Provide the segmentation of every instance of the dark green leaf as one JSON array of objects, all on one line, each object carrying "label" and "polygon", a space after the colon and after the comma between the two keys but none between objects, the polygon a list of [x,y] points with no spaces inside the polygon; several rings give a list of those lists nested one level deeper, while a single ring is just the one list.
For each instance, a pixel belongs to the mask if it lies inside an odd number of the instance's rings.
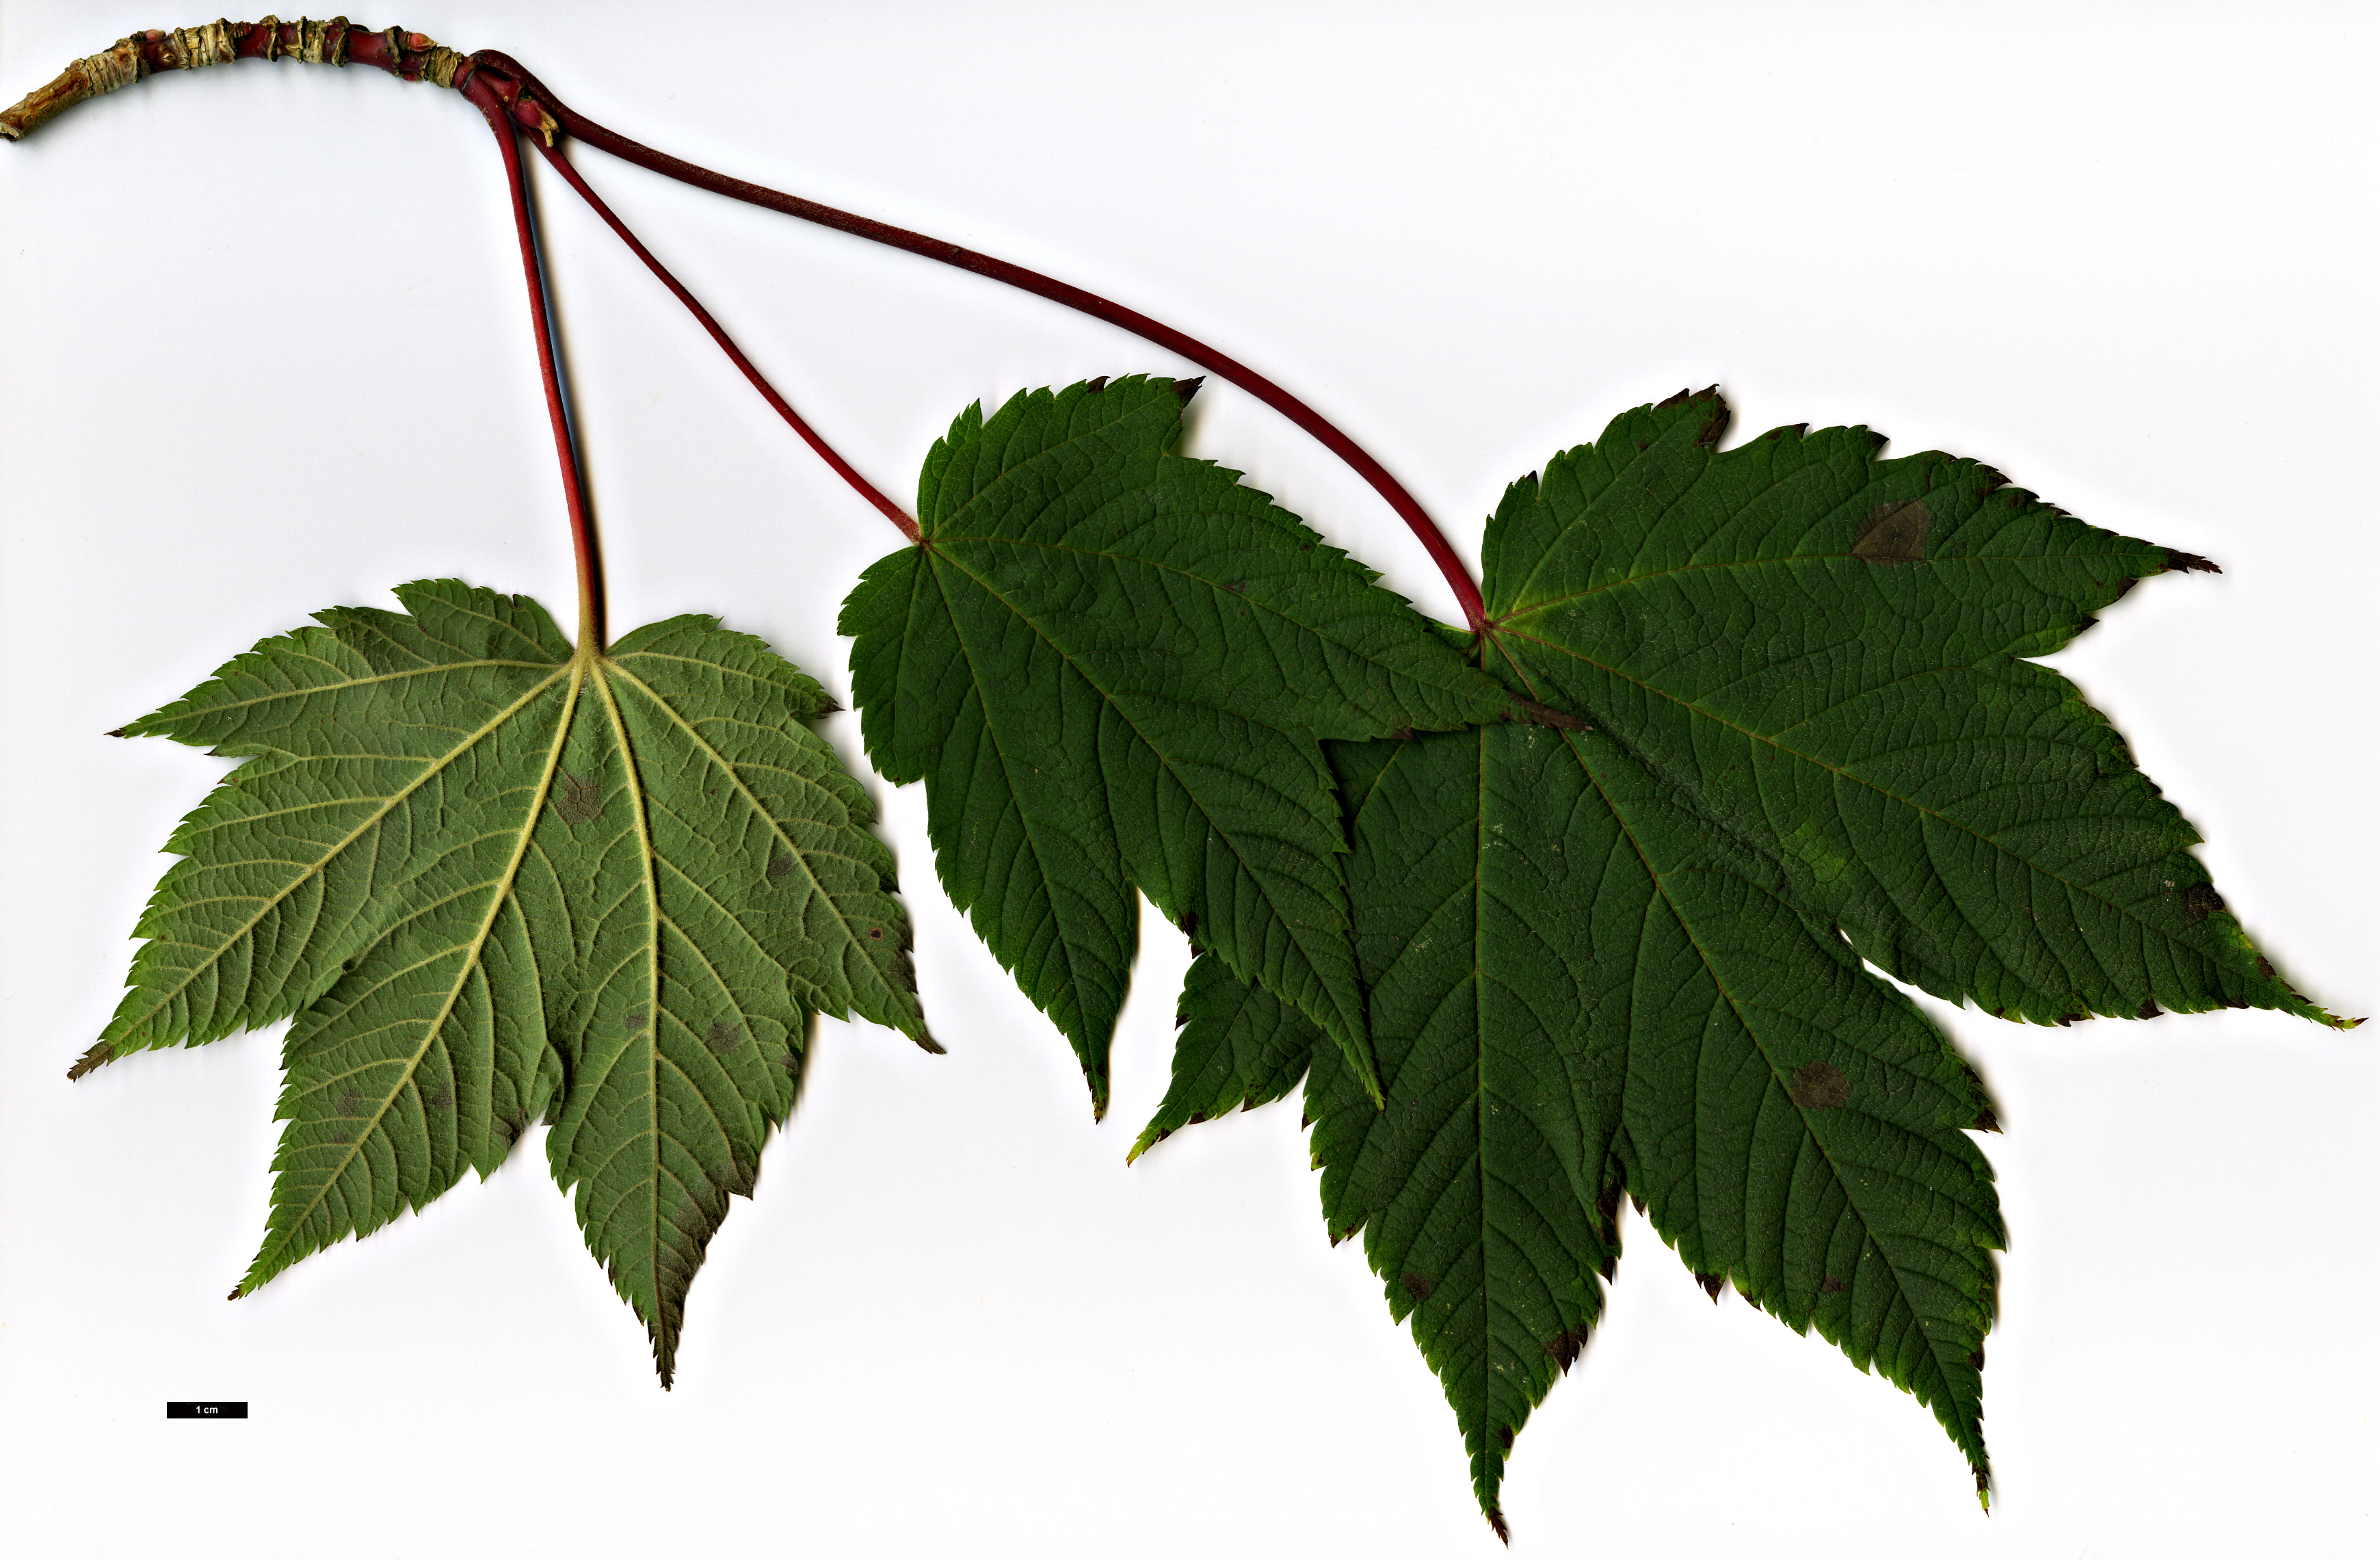
[{"label": "dark green leaf", "polygon": [[1298,1012],[1269,992],[1237,980],[1212,954],[1200,953],[1187,972],[1179,1014],[1171,1086],[1155,1116],[1135,1141],[1127,1160],[1134,1159],[1181,1127],[1284,1097],[1305,1078],[1319,1031]]},{"label": "dark green leaf", "polygon": [[1511,701],[1363,569],[1225,469],[1174,455],[1183,386],[1130,378],[1014,396],[989,420],[971,408],[928,457],[918,493],[923,541],[870,567],[843,613],[868,753],[896,784],[924,779],[940,877],[997,957],[1068,1037],[1104,1110],[1109,1041],[1136,945],[1135,887],[1242,977],[1281,995],[1333,1036],[1363,1078],[1371,1070],[1337,855],[1344,847],[1318,737],[1367,737],[1500,717]]},{"label": "dark green leaf", "polygon": [[1488,665],[1519,694],[1576,716],[1577,728],[1509,725],[1330,749],[1351,821],[1350,899],[1385,1110],[1292,1015],[1258,1042],[1224,1043],[1195,1017],[1255,1000],[1195,966],[1174,1086],[1151,1136],[1190,1120],[1191,1103],[1270,1097],[1302,1042],[1313,1059],[1306,1101],[1333,1240],[1355,1234],[1457,1410],[1482,1507],[1501,1531],[1499,1488],[1511,1439],[1589,1335],[1616,1250],[1615,1211],[1628,1193],[1695,1273],[1826,1338],[1926,1402],[1985,1485],[1979,1379],[2002,1232],[1988,1166],[1965,1134],[1993,1120],[1973,1072],[1909,999],[1862,968],[1854,949],[1936,989],[2037,1018],[2255,1004],[2326,1018],[2281,982],[2236,927],[2186,848],[2197,836],[2130,762],[2120,739],[2058,675],[2020,659],[2060,646],[2135,578],[2197,562],[2088,528],[1973,465],[1935,454],[1883,462],[1864,430],[1785,431],[1718,455],[1725,408],[1706,395],[1635,411],[1511,492],[1488,532]]},{"label": "dark green leaf", "polygon": [[693,616],[646,627],[596,656],[577,656],[537,603],[443,580],[399,587],[408,615],[346,607],[237,658],[187,698],[127,727],[246,758],[167,842],[177,854],[136,932],[145,939],[118,1013],[77,1073],[138,1049],[211,1041],[293,1015],[270,1229],[237,1296],[306,1255],[433,1200],[472,1168],[488,1175],[531,1119],[553,1121],[548,1155],[594,1253],[649,1328],[664,1383],[671,1376],[686,1291],[731,1192],[749,1193],[764,1140],[792,1109],[811,1013],[859,1013],[929,1044],[908,968],[908,930],[864,791],[804,723],[832,707],[818,685],[756,640]]}]

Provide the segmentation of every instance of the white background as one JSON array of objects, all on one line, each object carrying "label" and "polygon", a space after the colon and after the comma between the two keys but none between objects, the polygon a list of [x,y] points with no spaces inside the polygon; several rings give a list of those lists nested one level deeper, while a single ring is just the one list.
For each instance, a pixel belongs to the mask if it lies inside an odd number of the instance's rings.
[{"label": "white background", "polygon": [[[569,561],[494,149],[467,104],[376,74],[253,64],[151,79],[0,152],[0,1542],[17,1556],[583,1554],[1488,1555],[1452,1416],[1354,1247],[1328,1248],[1293,1105],[1213,1123],[1123,1164],[1163,1088],[1180,939],[1153,924],[1099,1126],[1064,1045],[976,945],[934,884],[918,790],[880,792],[943,1058],[872,1028],[822,1024],[804,1102],[693,1290],[676,1390],[657,1389],[642,1332],[585,1255],[534,1139],[496,1176],[225,1305],[263,1224],[278,1031],[63,1077],[111,1011],[162,839],[222,768],[189,750],[102,737],[310,611],[449,573],[570,608]],[[2218,559],[2226,573],[2150,580],[2059,659],[2202,830],[2222,891],[2287,973],[2341,1013],[2380,1009],[2374,774],[2376,22],[2369,6],[1330,6],[472,5],[412,0],[399,20],[455,46],[509,49],[593,117],[693,159],[1046,269],[1180,324],[1293,386],[1383,457],[1469,553],[1502,485],[1633,404],[1718,382],[1751,433],[1846,420],[1984,459],[2094,522]],[[1505,1492],[1518,1554],[2069,1556],[2368,1554],[2380,1463],[2380,1073],[2372,1041],[2258,1012],[2030,1030],[1935,1005],[1999,1095],[2007,1135],[1987,1140],[2013,1236],[1985,1383],[2000,1501],[1985,1518],[1953,1449],[1912,1400],[1729,1298],[1715,1309],[1633,1215],[1606,1326],[1522,1435]],[[689,610],[757,632],[848,697],[836,602],[895,534],[799,447],[634,263],[549,179],[544,207],[621,628]],[[674,187],[589,152],[580,164],[851,459],[905,498],[927,444],[968,400],[1102,373],[1185,371],[1164,352],[977,278]],[[1382,506],[1273,415],[1210,380],[1188,447],[1241,469],[1441,616],[1452,600]],[[140,2],[0,6],[0,97],[138,26],[196,21]],[[165,1398],[247,1398],[246,1423],[164,1422]],[[856,716],[825,726],[863,775]]]}]

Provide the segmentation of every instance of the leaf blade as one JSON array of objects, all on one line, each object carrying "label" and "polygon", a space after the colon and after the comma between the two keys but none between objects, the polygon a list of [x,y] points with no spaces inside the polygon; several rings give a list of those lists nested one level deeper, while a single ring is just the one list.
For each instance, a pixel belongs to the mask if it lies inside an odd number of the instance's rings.
[{"label": "leaf blade", "polygon": [[920,481],[920,546],[873,565],[844,606],[856,689],[871,760],[895,783],[925,778],[941,880],[1000,959],[1066,1034],[1103,1109],[1109,1040],[1135,940],[1129,889],[1135,886],[1240,972],[1297,1003],[1368,1073],[1363,1005],[1347,942],[1334,809],[1315,739],[1452,725],[1501,713],[1510,702],[1365,572],[1228,472],[1168,453],[1179,432],[1179,397],[1170,383],[1129,380],[1016,396],[988,419],[971,408],[930,454]]},{"label": "leaf blade", "polygon": [[[244,901],[206,955],[229,966],[279,964],[226,1018],[219,1003],[202,1025],[150,1022],[154,1044],[293,1015],[273,1196],[265,1238],[235,1298],[312,1251],[429,1202],[473,1168],[490,1174],[531,1119],[550,1121],[549,1163],[576,1202],[589,1248],[648,1328],[664,1385],[674,1373],[686,1290],[732,1195],[750,1192],[766,1140],[792,1110],[813,1013],[856,1014],[899,1030],[931,1050],[909,964],[910,933],[866,794],[807,723],[832,708],[821,689],[760,643],[697,616],[648,626],[598,656],[573,653],[534,603],[442,580],[400,588],[407,615],[337,608],[316,628],[266,641],[199,690],[135,727],[249,755],[172,842],[188,854],[165,874],[144,931],[172,930],[194,885],[261,858],[278,864],[271,893],[343,871],[337,923],[298,938],[296,954],[254,945],[274,931]],[[134,1000],[160,967],[154,958],[135,966]]]}]

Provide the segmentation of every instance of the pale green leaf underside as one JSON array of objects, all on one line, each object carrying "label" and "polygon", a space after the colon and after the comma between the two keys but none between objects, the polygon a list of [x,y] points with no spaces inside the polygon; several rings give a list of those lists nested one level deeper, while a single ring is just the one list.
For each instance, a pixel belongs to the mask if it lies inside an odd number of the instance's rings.
[{"label": "pale green leaf underside", "polygon": [[428,1202],[472,1169],[489,1174],[529,1120],[553,1121],[548,1156],[595,1254],[650,1329],[664,1381],[672,1371],[686,1289],[732,1192],[749,1191],[765,1138],[791,1111],[811,1013],[856,1014],[927,1039],[908,966],[908,930],[865,793],[806,723],[831,706],[817,685],[758,641],[692,616],[640,628],[600,657],[577,658],[537,604],[445,580],[400,587],[407,614],[335,608],[312,628],[263,642],[182,701],[128,727],[247,758],[168,841],[178,855],[143,917],[130,988],[92,1057],[210,1040],[292,1015],[271,1223],[242,1294],[310,1252]]},{"label": "pale green leaf underside", "polygon": [[1450,727],[1501,714],[1510,698],[1460,659],[1408,605],[1230,471],[1168,453],[1179,435],[1180,393],[1172,382],[1134,379],[1015,396],[988,420],[972,408],[929,456],[919,487],[920,543],[871,565],[844,609],[869,756],[897,784],[923,778],[941,880],[991,950],[1071,1041],[1103,1108],[1109,1042],[1136,945],[1135,887],[1240,974],[1306,1012],[1368,1073],[1369,1064],[1339,866],[1342,835],[1317,740]]}]

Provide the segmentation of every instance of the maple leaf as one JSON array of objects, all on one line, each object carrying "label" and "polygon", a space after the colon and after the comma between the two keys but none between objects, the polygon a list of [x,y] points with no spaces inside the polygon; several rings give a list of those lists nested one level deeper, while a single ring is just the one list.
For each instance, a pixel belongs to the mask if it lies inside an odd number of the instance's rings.
[{"label": "maple leaf", "polygon": [[1401,729],[1445,729],[1511,713],[1513,699],[1471,666],[1399,597],[1229,469],[1172,454],[1190,384],[1133,377],[1014,396],[988,419],[971,407],[928,456],[918,486],[919,542],[865,571],[842,613],[868,753],[888,780],[927,782],[929,834],[941,883],[997,957],[1070,1040],[1103,1113],[1109,1042],[1137,945],[1136,888],[1240,975],[1279,993],[1338,1042],[1362,1080],[1372,1068],[1342,879],[1339,810],[1317,737],[1376,737]]},{"label": "maple leaf", "polygon": [[235,1298],[310,1253],[428,1203],[472,1169],[490,1175],[531,1120],[552,1123],[547,1155],[593,1253],[648,1328],[663,1384],[672,1377],[686,1289],[733,1193],[750,1193],[765,1139],[791,1112],[812,1013],[859,1013],[927,1044],[888,848],[869,834],[867,794],[805,723],[834,708],[819,685],[755,640],[690,615],[641,628],[600,654],[578,655],[539,604],[443,579],[397,587],[406,613],[339,607],[235,659],[187,697],[126,727],[245,758],[167,841],[177,854],[142,917],[128,994],[76,1075],[139,1049],[204,1042],[292,1016],[269,1230]]},{"label": "maple leaf", "polygon": [[1869,431],[1784,429],[1720,454],[1727,408],[1712,392],[1635,410],[1510,490],[1488,529],[1484,663],[1518,693],[1575,713],[1575,727],[1497,726],[1330,749],[1350,820],[1349,892],[1384,1110],[1297,1014],[1202,959],[1187,980],[1172,1088],[1135,1153],[1189,1121],[1284,1094],[1307,1054],[1306,1106],[1332,1240],[1355,1235],[1457,1411],[1481,1508],[1501,1533],[1501,1471],[1514,1434],[1590,1335],[1618,1253],[1617,1207],[1630,1194],[1715,1296],[1723,1282],[1798,1330],[1812,1328],[1930,1407],[1986,1490],[1980,1375],[2003,1233],[1988,1164],[1965,1133],[1995,1127],[1981,1084],[1934,1022],[1860,958],[1940,994],[2037,1021],[2255,1005],[2337,1022],[2289,987],[2247,940],[2188,848],[2198,837],[2067,680],[2024,658],[2057,650],[2139,578],[2204,562],[2087,527],[1975,463],[1932,453],[1884,461]]}]

